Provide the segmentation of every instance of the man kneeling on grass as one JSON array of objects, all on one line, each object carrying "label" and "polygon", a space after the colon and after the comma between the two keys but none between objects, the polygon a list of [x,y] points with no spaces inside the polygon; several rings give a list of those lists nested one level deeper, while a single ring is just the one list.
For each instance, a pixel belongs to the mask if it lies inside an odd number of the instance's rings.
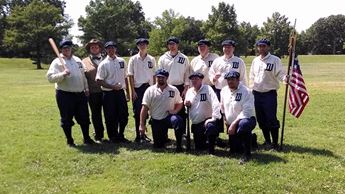
[{"label": "man kneeling on grass", "polygon": [[214,147],[216,138],[218,135],[218,131],[216,123],[217,119],[221,119],[220,108],[219,102],[216,94],[210,86],[202,84],[203,79],[204,75],[200,73],[194,73],[189,76],[193,87],[189,88],[186,94],[185,105],[190,109],[189,113],[189,117],[192,123],[192,131],[194,135],[195,150],[203,150],[208,148],[209,154],[214,154]]},{"label": "man kneeling on grass", "polygon": [[139,129],[141,134],[144,135],[147,130],[145,125],[145,121],[148,115],[148,111],[150,111],[152,132],[154,145],[154,148],[164,148],[167,140],[168,128],[174,128],[175,132],[176,142],[176,151],[181,153],[182,149],[181,142],[182,144],[183,126],[183,121],[181,117],[177,114],[181,109],[183,105],[183,101],[177,88],[171,85],[167,84],[167,80],[169,76],[169,74],[166,70],[162,69],[158,69],[155,74],[156,76],[156,84],[151,86],[145,91],[144,96],[142,102],[142,107],[140,115],[140,127]]},{"label": "man kneeling on grass", "polygon": [[228,130],[230,147],[230,153],[244,153],[242,158],[240,160],[240,165],[251,159],[251,143],[252,131],[256,125],[256,121],[254,111],[254,98],[250,90],[239,81],[240,74],[235,71],[230,71],[223,76],[227,81],[227,85],[221,91],[221,108],[223,113],[225,114],[226,124],[228,126]]}]

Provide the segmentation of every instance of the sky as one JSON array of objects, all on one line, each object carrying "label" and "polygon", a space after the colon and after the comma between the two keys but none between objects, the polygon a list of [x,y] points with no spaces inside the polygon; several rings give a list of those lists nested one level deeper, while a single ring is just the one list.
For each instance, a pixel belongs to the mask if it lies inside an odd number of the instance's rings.
[{"label": "sky", "polygon": [[[344,0],[311,1],[305,0],[263,0],[259,1],[251,0],[234,0],[230,1],[222,0],[139,0],[146,18],[152,21],[157,17],[161,17],[161,15],[164,10],[173,9],[177,13],[186,17],[189,16],[201,20],[207,20],[208,16],[211,12],[211,7],[213,6],[217,7],[220,2],[224,2],[234,6],[237,16],[237,20],[239,23],[243,21],[249,22],[252,25],[258,25],[260,28],[268,18],[272,16],[272,13],[277,12],[289,18],[290,23],[293,24],[296,18],[296,30],[300,32],[307,29],[320,18],[340,14],[345,14],[345,4]],[[72,18],[74,25],[70,32],[74,37],[83,34],[78,29],[77,23],[80,16],[85,16],[85,6],[89,4],[89,0],[66,0],[66,7],[65,12]]]}]

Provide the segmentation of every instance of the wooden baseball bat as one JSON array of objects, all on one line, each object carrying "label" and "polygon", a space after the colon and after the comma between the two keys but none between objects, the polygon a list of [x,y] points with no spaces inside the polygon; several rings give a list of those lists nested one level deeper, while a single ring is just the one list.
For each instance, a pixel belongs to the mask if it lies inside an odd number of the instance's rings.
[{"label": "wooden baseball bat", "polygon": [[61,56],[60,55],[59,51],[56,45],[54,40],[51,38],[48,39],[51,46],[53,50],[58,58],[64,69],[68,69],[65,65],[65,63]]}]

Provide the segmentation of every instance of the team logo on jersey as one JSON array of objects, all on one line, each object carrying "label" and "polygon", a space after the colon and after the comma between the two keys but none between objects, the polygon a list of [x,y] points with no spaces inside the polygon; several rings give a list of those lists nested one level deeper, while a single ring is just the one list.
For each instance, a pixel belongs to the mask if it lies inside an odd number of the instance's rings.
[{"label": "team logo on jersey", "polygon": [[266,69],[264,70],[268,71],[272,71],[274,66],[274,64],[268,63],[266,65]]},{"label": "team logo on jersey", "polygon": [[83,67],[82,63],[81,62],[77,62],[79,69],[82,69]]},{"label": "team logo on jersey", "polygon": [[206,101],[207,100],[207,96],[206,93],[202,93],[201,95],[200,93],[200,99],[201,103],[202,101]]},{"label": "team logo on jersey", "polygon": [[172,98],[175,96],[175,91],[170,90],[169,93],[169,97]]},{"label": "team logo on jersey", "polygon": [[149,69],[153,68],[153,65],[151,61],[148,61],[148,68],[151,68]]},{"label": "team logo on jersey", "polygon": [[239,68],[239,62],[234,62],[233,61],[232,68],[237,69]]},{"label": "team logo on jersey", "polygon": [[183,64],[185,62],[185,58],[181,57],[178,58],[178,63]]},{"label": "team logo on jersey", "polygon": [[121,61],[118,63],[120,64],[120,68],[123,69],[124,67],[124,63],[125,62]]},{"label": "team logo on jersey", "polygon": [[235,101],[240,101],[242,96],[242,93],[236,93]]},{"label": "team logo on jersey", "polygon": [[212,67],[211,66],[213,62],[214,61],[208,61],[208,67]]}]

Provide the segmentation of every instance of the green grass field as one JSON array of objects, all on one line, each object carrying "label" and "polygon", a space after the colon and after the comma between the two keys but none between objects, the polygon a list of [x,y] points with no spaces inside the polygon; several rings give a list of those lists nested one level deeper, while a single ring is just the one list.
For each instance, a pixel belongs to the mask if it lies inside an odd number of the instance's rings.
[{"label": "green grass field", "polygon": [[[238,157],[232,158],[228,156],[227,150],[217,148],[215,156],[195,152],[175,154],[172,147],[162,152],[154,152],[150,145],[122,144],[107,144],[90,147],[82,145],[81,131],[77,125],[73,129],[73,134],[77,144],[76,148],[67,147],[62,130],[59,126],[59,115],[55,101],[53,84],[48,83],[45,76],[48,66],[44,66],[45,70],[35,70],[29,59],[0,59],[0,193],[160,193],[320,193],[345,193],[345,120],[345,56],[300,56],[300,62],[310,96],[310,102],[299,120],[287,114],[284,151],[280,152],[265,151],[259,150],[253,154],[253,160],[244,165],[238,165]],[[130,109],[130,121],[125,135],[134,141],[134,125]],[[279,120],[282,116],[283,87],[279,90]],[[259,135],[259,144],[263,141],[262,135],[258,128],[254,130]],[[244,60],[249,68],[252,57],[248,57]],[[174,138],[171,130],[169,136]],[[223,133],[222,138],[227,138]]]}]

